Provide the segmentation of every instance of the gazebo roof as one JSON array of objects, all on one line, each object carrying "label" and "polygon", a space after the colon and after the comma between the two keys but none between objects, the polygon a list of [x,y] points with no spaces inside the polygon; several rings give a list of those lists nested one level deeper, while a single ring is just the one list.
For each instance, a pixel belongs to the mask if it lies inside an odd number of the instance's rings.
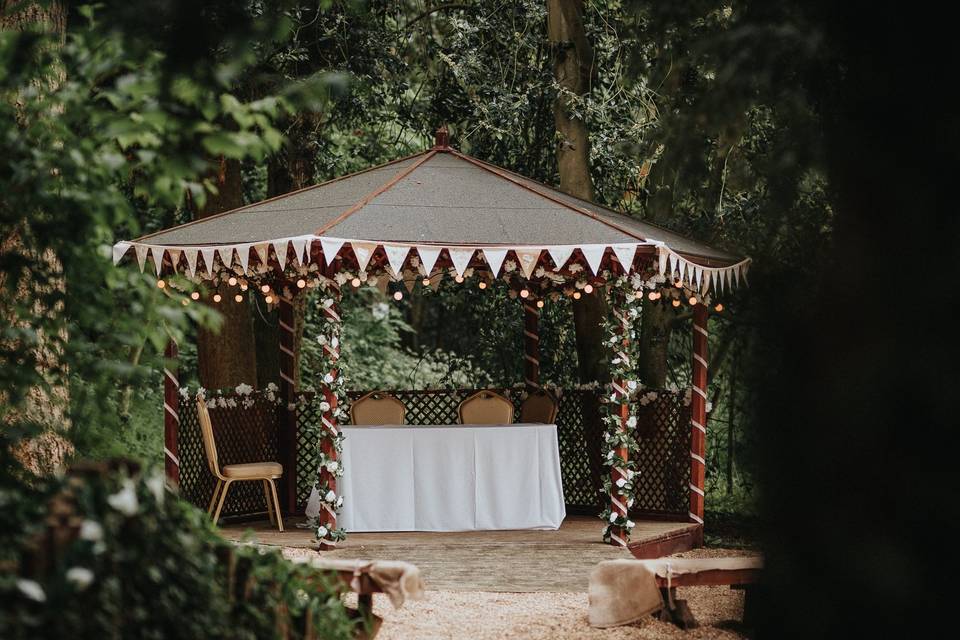
[{"label": "gazebo roof", "polygon": [[450,255],[489,248],[528,253],[532,250],[546,251],[556,260],[558,255],[568,257],[578,248],[594,268],[609,248],[622,258],[626,248],[645,246],[650,253],[660,253],[661,272],[668,263],[672,274],[678,266],[682,278],[686,266],[694,277],[694,270],[721,282],[737,279],[750,261],[596,204],[572,196],[502,168],[486,163],[447,146],[441,138],[436,146],[424,152],[306,188],[115,245],[114,256],[118,262],[132,247],[142,267],[149,252],[159,272],[165,252],[175,266],[183,255],[192,276],[199,254],[210,273],[215,249],[224,265],[230,267],[236,250],[245,272],[252,247],[263,261],[272,245],[276,255],[284,254],[279,267],[285,266],[288,242],[295,256],[303,254],[309,260],[312,241],[322,242],[324,256],[350,243],[356,253],[360,245],[372,254],[378,248],[399,250],[424,247],[419,253],[448,249]]}]

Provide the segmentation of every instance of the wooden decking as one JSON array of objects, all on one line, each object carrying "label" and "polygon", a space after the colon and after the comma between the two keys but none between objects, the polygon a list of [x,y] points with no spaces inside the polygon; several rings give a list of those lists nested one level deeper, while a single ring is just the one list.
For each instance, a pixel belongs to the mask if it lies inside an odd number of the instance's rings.
[{"label": "wooden decking", "polygon": [[[603,524],[596,517],[568,516],[558,531],[519,531],[354,533],[334,551],[324,553],[329,557],[408,561],[420,567],[429,590],[494,591],[499,592],[586,591],[589,571],[601,560],[632,557],[629,551],[603,543],[601,539]],[[296,527],[297,521],[285,521],[285,532],[279,533],[267,521],[225,526],[222,534],[231,539],[251,539],[261,544],[308,550],[315,547],[311,530]],[[638,521],[631,540],[632,551],[665,541],[694,538],[697,526],[684,523],[653,521]]]}]

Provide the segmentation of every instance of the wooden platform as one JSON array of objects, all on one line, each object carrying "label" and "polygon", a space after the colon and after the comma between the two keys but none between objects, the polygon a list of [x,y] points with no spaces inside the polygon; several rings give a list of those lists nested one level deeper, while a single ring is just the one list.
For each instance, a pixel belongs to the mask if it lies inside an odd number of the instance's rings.
[{"label": "wooden platform", "polygon": [[[428,590],[516,592],[586,592],[589,571],[601,560],[631,557],[630,552],[601,542],[603,523],[595,517],[568,516],[558,531],[519,531],[354,533],[335,551],[324,553],[329,557],[403,560],[417,565],[423,573]],[[222,533],[228,538],[253,540],[261,544],[307,549],[315,548],[311,530],[296,527],[297,521],[285,521],[286,532],[278,533],[267,521],[225,526]],[[654,521],[638,521],[631,540],[631,551],[658,545],[665,540],[694,540],[699,527],[685,523]]]}]

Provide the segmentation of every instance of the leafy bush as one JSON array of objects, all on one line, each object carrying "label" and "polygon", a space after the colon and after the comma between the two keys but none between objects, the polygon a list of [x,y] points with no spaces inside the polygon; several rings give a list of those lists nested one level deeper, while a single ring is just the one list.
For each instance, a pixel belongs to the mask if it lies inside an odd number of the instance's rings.
[{"label": "leafy bush", "polygon": [[230,544],[217,534],[206,515],[165,490],[163,475],[127,473],[123,466],[108,475],[92,467],[61,480],[50,480],[29,488],[4,471],[0,497],[4,520],[0,567],[0,637],[7,639],[79,637],[84,638],[247,638],[300,637],[349,638],[354,626],[334,587],[335,577],[286,561],[278,553]]}]

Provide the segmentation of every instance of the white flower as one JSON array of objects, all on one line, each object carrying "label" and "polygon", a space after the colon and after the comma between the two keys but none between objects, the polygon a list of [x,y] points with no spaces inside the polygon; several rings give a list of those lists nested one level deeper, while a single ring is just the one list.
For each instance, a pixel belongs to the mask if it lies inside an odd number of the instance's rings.
[{"label": "white flower", "polygon": [[607,459],[610,460],[614,458],[615,452],[612,450],[610,450],[607,455]]},{"label": "white flower", "polygon": [[633,498],[629,498],[627,502],[628,507],[632,507],[634,503],[634,499]]},{"label": "white flower", "polygon": [[326,494],[324,498],[325,502],[329,503],[333,503],[336,499],[337,497],[334,491],[333,490],[329,490]]},{"label": "white flower", "polygon": [[616,482],[616,486],[620,488],[622,488],[627,485],[627,480],[624,478],[619,478]]},{"label": "white flower", "polygon": [[323,380],[325,384],[329,385],[333,383],[335,379],[333,375],[331,373],[327,373],[324,377]]},{"label": "white flower", "polygon": [[628,527],[626,528],[631,528],[635,527],[635,523],[633,521],[629,520],[627,520],[626,526]]},{"label": "white flower", "polygon": [[110,506],[128,517],[137,513],[139,506],[134,484],[130,479],[124,481],[122,489],[115,494],[108,496],[107,501]]},{"label": "white flower", "polygon": [[234,389],[238,395],[245,396],[251,394],[253,391],[253,387],[250,385],[245,383],[241,383]]},{"label": "white flower", "polygon": [[338,498],[335,506],[337,507],[335,508],[340,508],[343,504],[344,499],[343,498],[342,496]]},{"label": "white flower", "polygon": [[154,473],[145,482],[148,488],[151,492],[158,503],[162,503],[165,496],[164,490],[165,486],[165,479],[163,475],[159,473]]},{"label": "white flower", "polygon": [[317,336],[316,341],[321,345],[326,345],[327,341],[325,334],[321,334]]},{"label": "white flower", "polygon": [[627,382],[627,386],[629,390],[633,391],[637,389],[638,385],[637,381],[632,380]]},{"label": "white flower", "polygon": [[636,427],[637,425],[637,418],[634,416],[630,416],[627,421],[626,424],[627,427],[632,429]]},{"label": "white flower", "polygon": [[335,349],[338,348],[339,344],[339,340],[335,335],[330,341],[330,343],[331,347]]},{"label": "white flower", "polygon": [[617,513],[615,512],[611,512],[609,517],[609,521],[612,523],[616,521],[617,517]]},{"label": "white flower", "polygon": [[28,598],[37,602],[46,602],[46,595],[42,586],[35,581],[27,579],[18,579],[16,583],[19,590]]},{"label": "white flower", "polygon": [[181,387],[179,391],[179,394],[185,399],[189,399],[190,393],[189,388],[187,387]]},{"label": "white flower", "polygon": [[331,407],[330,404],[325,401],[324,401],[319,404],[319,409],[320,411],[325,413],[329,411]]},{"label": "white flower", "polygon": [[226,401],[226,406],[230,408],[236,408],[237,404],[236,399],[232,398],[228,398]]},{"label": "white flower", "polygon": [[517,269],[517,264],[512,260],[506,260],[503,264],[503,271],[506,273],[511,273]]},{"label": "white flower", "polygon": [[579,264],[575,263],[572,263],[568,268],[568,270],[572,273],[577,273],[583,270],[583,266]]},{"label": "white flower", "polygon": [[335,473],[339,468],[339,464],[338,461],[334,460],[329,462],[326,466],[329,472]]},{"label": "white flower", "polygon": [[212,409],[216,408],[217,404],[217,400],[215,399],[210,399],[212,400],[207,400],[205,403],[208,409]]},{"label": "white flower", "polygon": [[266,387],[267,391],[271,392],[275,392],[279,390],[279,389],[278,385],[272,382],[270,382]]},{"label": "white flower", "polygon": [[88,541],[97,542],[103,539],[103,528],[98,522],[91,520],[84,520],[81,525],[79,535],[81,539]]},{"label": "white flower", "polygon": [[324,525],[323,527],[322,525],[318,527],[317,532],[317,538],[322,539],[328,534],[328,530]]},{"label": "white flower", "polygon": [[78,590],[82,590],[91,584],[94,578],[94,574],[90,569],[83,567],[71,567],[65,574],[66,580],[74,584],[74,585]]}]

